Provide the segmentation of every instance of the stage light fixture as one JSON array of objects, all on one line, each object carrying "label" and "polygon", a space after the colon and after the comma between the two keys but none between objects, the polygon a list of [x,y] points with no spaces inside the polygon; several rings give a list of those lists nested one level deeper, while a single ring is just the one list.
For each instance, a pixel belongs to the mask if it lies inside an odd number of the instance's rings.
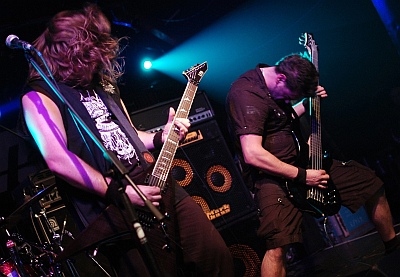
[{"label": "stage light fixture", "polygon": [[152,66],[152,62],[149,60],[144,60],[143,65],[144,70],[150,70]]}]

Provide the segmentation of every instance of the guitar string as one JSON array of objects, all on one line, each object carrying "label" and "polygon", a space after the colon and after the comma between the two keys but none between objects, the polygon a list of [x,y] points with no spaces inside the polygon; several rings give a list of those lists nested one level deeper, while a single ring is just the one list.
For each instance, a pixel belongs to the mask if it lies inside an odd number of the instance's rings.
[{"label": "guitar string", "polygon": [[[152,175],[157,177],[157,184],[151,184],[162,188],[167,178],[169,170],[170,170],[175,153],[178,146],[179,140],[179,135],[176,133],[174,128],[171,128],[168,132],[166,140],[161,152],[163,153],[162,161],[158,158],[155,169]],[[189,98],[189,101],[181,101],[178,108],[176,113],[176,117],[187,118],[191,105],[192,101],[194,97],[189,97],[189,93],[185,93],[182,99]],[[190,92],[193,96],[198,87],[189,82],[185,91]],[[161,161],[164,165],[164,167],[160,166]],[[174,126],[174,121],[172,123]]]}]

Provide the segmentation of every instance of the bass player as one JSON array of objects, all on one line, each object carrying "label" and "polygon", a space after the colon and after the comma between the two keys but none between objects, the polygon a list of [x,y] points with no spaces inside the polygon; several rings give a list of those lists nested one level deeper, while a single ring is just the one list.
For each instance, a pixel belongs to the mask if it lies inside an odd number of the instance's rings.
[{"label": "bass player", "polygon": [[228,123],[241,164],[245,181],[254,189],[255,197],[260,210],[260,226],[258,230],[258,236],[265,240],[267,250],[263,258],[261,271],[263,277],[273,276],[280,277],[285,276],[285,251],[290,244],[302,242],[301,226],[303,213],[289,198],[286,188],[286,181],[293,181],[299,184],[324,189],[331,180],[341,195],[342,203],[354,213],[364,204],[386,248],[386,253],[390,253],[400,246],[394,230],[390,209],[384,193],[383,183],[372,170],[354,161],[342,162],[334,159],[329,169],[309,169],[295,165],[298,154],[297,144],[292,133],[295,125],[299,124],[298,117],[304,114],[308,105],[304,105],[304,100],[292,107],[291,101],[309,97],[328,97],[325,89],[318,85],[318,72],[312,62],[299,53],[283,57],[275,66],[261,64],[243,74],[232,84],[226,100],[226,107],[228,115]]}]

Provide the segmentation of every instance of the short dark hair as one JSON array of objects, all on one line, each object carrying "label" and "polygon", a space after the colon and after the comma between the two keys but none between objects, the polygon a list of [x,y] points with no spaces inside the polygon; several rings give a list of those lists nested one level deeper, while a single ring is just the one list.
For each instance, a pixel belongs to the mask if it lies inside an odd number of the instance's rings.
[{"label": "short dark hair", "polygon": [[280,73],[286,75],[286,83],[288,88],[292,91],[299,92],[305,97],[314,96],[318,82],[319,74],[316,68],[312,62],[301,54],[292,54],[282,58],[276,65],[275,69],[276,73]]}]

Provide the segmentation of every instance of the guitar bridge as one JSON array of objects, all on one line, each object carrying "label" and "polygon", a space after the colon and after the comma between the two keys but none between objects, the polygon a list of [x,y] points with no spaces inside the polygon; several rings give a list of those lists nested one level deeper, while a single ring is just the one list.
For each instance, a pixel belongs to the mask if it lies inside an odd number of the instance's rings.
[{"label": "guitar bridge", "polygon": [[322,191],[316,188],[312,188],[307,191],[307,195],[306,197],[307,199],[311,199],[315,201],[317,201],[321,203],[324,203],[324,195]]},{"label": "guitar bridge", "polygon": [[143,211],[139,211],[137,212],[139,220],[139,221],[142,225],[142,226],[145,230],[149,230],[153,228],[156,222],[156,221],[153,215],[148,212]]}]

